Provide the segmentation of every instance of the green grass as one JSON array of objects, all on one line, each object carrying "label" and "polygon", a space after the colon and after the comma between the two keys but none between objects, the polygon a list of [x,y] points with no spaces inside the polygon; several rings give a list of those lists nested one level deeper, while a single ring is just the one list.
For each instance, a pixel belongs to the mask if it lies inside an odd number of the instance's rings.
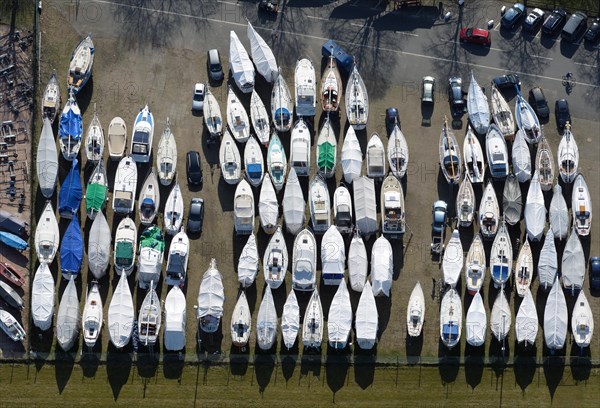
[{"label": "green grass", "polygon": [[0,23],[10,25],[14,17],[14,25],[17,30],[29,30],[33,31],[34,25],[34,21],[35,5],[38,1],[30,0],[0,0]]},{"label": "green grass", "polygon": [[523,2],[528,8],[539,7],[546,10],[552,10],[559,7],[564,9],[569,12],[582,11],[586,13],[590,17],[599,15],[600,11],[600,3],[596,0],[530,0]]}]

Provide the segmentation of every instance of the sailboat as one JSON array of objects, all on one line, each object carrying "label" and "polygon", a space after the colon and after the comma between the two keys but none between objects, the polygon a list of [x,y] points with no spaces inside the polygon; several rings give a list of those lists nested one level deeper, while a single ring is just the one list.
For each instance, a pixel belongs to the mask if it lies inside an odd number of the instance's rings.
[{"label": "sailboat", "polygon": [[366,248],[363,239],[357,229],[351,241],[348,253],[348,271],[351,288],[355,291],[362,292],[364,286],[367,278],[368,268],[368,260]]},{"label": "sailboat", "polygon": [[571,222],[570,214],[564,197],[562,192],[562,188],[558,182],[553,188],[553,196],[550,205],[549,214],[550,228],[556,239],[562,240],[567,238]]},{"label": "sailboat", "polygon": [[36,162],[36,173],[39,184],[40,190],[45,198],[50,199],[54,193],[59,170],[58,161],[58,153],[56,149],[56,143],[50,120],[44,117],[42,129],[37,149]]},{"label": "sailboat", "polygon": [[540,254],[539,260],[537,266],[537,270],[541,289],[547,290],[552,287],[557,275],[558,267],[558,257],[553,234],[547,232]]},{"label": "sailboat", "polygon": [[525,296],[526,291],[530,288],[531,283],[533,279],[533,257],[530,245],[527,239],[521,248],[517,259],[515,271],[516,277],[516,282],[517,294],[522,297]]},{"label": "sailboat", "polygon": [[561,269],[563,286],[566,290],[570,290],[573,296],[576,290],[582,290],[586,272],[585,257],[582,245],[578,235],[573,228],[565,246],[562,258],[562,265]]},{"label": "sailboat", "polygon": [[294,346],[300,329],[300,312],[295,291],[292,289],[289,294],[284,305],[281,321],[282,339],[284,344],[288,350]]},{"label": "sailboat", "polygon": [[465,279],[466,283],[467,291],[472,295],[479,291],[482,287],[485,280],[486,268],[486,257],[482,239],[480,234],[475,235],[475,236],[467,254],[466,259]]},{"label": "sailboat", "polygon": [[259,74],[262,75],[267,82],[272,83],[276,80],[280,71],[276,63],[274,54],[271,49],[261,36],[257,32],[252,25],[248,21],[247,28],[247,35],[250,43],[252,59],[256,67]]},{"label": "sailboat", "polygon": [[76,215],[79,209],[82,196],[82,188],[78,164],[78,160],[74,158],[69,172],[60,187],[58,201],[58,208],[59,214],[62,218],[71,219]]},{"label": "sailboat", "polygon": [[257,187],[261,184],[264,174],[264,161],[262,152],[259,144],[255,137],[251,136],[246,144],[244,151],[244,167],[248,182],[253,186]]},{"label": "sailboat", "polygon": [[527,288],[515,319],[515,327],[516,339],[518,343],[523,343],[533,345],[535,342],[537,335],[539,322],[534,299],[529,288]]},{"label": "sailboat", "polygon": [[92,74],[95,48],[90,34],[88,35],[80,41],[72,52],[70,60],[68,78],[68,86],[70,91],[72,90],[75,94],[79,93],[88,81]]},{"label": "sailboat", "polygon": [[250,118],[254,132],[260,143],[265,146],[268,146],[270,135],[270,120],[263,102],[256,90],[253,90],[251,95],[250,112]]},{"label": "sailboat", "polygon": [[511,310],[503,288],[498,293],[497,297],[493,305],[491,315],[490,322],[491,330],[494,335],[499,341],[503,341],[509,333],[511,324]]},{"label": "sailboat", "polygon": [[453,133],[449,130],[446,117],[445,118],[439,142],[439,157],[441,170],[447,182],[453,184],[458,184],[461,174],[461,169],[462,167],[460,153],[456,139]]},{"label": "sailboat", "polygon": [[82,232],[77,218],[72,218],[63,237],[62,238],[60,248],[60,267],[63,278],[68,280],[72,277],[75,278],[80,274],[84,253],[84,242]]},{"label": "sailboat", "polygon": [[241,348],[246,346],[249,340],[251,329],[251,315],[247,299],[245,292],[242,291],[238,299],[231,318],[231,336],[233,345]]},{"label": "sailboat", "polygon": [[40,263],[45,263],[49,265],[52,263],[58,250],[60,238],[59,226],[55,216],[51,201],[48,201],[45,206],[36,226],[35,237],[35,247],[37,256]]},{"label": "sailboat", "polygon": [[326,68],[321,80],[320,92],[321,104],[325,112],[338,112],[342,89],[342,83],[341,76],[336,63],[333,52],[331,52]]},{"label": "sailboat", "polygon": [[296,62],[295,73],[295,99],[296,113],[298,117],[309,116],[315,116],[316,112],[316,89],[315,70],[312,61],[307,58],[301,58]]},{"label": "sailboat", "polygon": [[177,180],[165,203],[164,218],[164,227],[168,235],[174,235],[180,231],[183,221],[184,205],[181,190]]},{"label": "sailboat", "polygon": [[482,346],[485,342],[487,327],[487,316],[482,297],[478,289],[475,294],[466,315],[466,322],[465,326],[466,330],[466,339],[468,344],[474,347]]},{"label": "sailboat", "polygon": [[98,283],[94,281],[87,295],[82,318],[82,327],[84,342],[89,348],[93,348],[97,341],[102,329],[103,321],[103,305],[99,290]]},{"label": "sailboat", "polygon": [[524,183],[530,180],[532,175],[531,156],[528,143],[526,141],[523,130],[519,129],[516,134],[516,137],[513,143],[512,150],[512,162],[514,174],[516,175],[519,182]]},{"label": "sailboat", "polygon": [[216,260],[212,258],[208,269],[203,275],[199,290],[197,301],[197,319],[199,329],[208,334],[214,333],[218,330],[223,313],[223,306],[225,298],[222,277],[217,268]]},{"label": "sailboat", "polygon": [[398,178],[402,178],[405,176],[409,160],[409,151],[406,139],[399,126],[395,124],[394,128],[389,138],[387,148],[387,152],[390,171]]},{"label": "sailboat", "polygon": [[271,288],[276,289],[281,286],[285,278],[289,260],[286,243],[280,226],[279,225],[271,238],[263,256],[263,264],[265,281]]},{"label": "sailboat", "polygon": [[479,209],[479,222],[482,235],[484,239],[491,239],[495,237],[498,228],[500,212],[495,191],[491,180],[489,180],[485,188],[481,201]]},{"label": "sailboat", "polygon": [[448,285],[454,288],[458,282],[464,265],[464,256],[458,228],[453,230],[451,238],[445,248],[442,263],[442,272],[444,284]]},{"label": "sailboat", "polygon": [[305,207],[306,205],[302,189],[299,182],[295,169],[292,167],[289,174],[282,202],[283,212],[283,218],[285,222],[286,229],[290,234],[295,235],[304,227],[305,221]]},{"label": "sailboat", "polygon": [[341,279],[338,288],[332,300],[329,310],[327,322],[328,342],[331,347],[341,350],[347,346],[352,326],[352,307],[349,294],[345,280]]},{"label": "sailboat", "polygon": [[218,102],[208,86],[206,86],[205,97],[203,108],[204,123],[211,139],[217,140],[223,135],[223,120],[220,107]]},{"label": "sailboat", "polygon": [[135,314],[132,295],[128,283],[127,274],[122,274],[112,297],[108,310],[108,319],[107,323],[110,339],[113,344],[117,349],[121,349],[129,343],[133,329]]},{"label": "sailboat", "polygon": [[356,340],[360,349],[367,350],[372,349],[377,341],[378,327],[378,312],[376,302],[370,282],[368,280],[364,285],[359,301],[356,312],[355,319]]},{"label": "sailboat", "polygon": [[78,335],[80,324],[79,300],[75,283],[75,276],[72,276],[69,281],[60,301],[56,321],[56,326],[55,330],[58,343],[62,350],[69,351],[73,346]]},{"label": "sailboat", "polygon": [[138,320],[139,330],[139,339],[142,344],[150,347],[155,345],[158,337],[162,321],[162,311],[159,298],[154,288],[154,284],[152,281],[145,297],[139,312]]},{"label": "sailboat", "polygon": [[38,267],[33,280],[31,294],[31,314],[34,325],[39,329],[43,331],[48,330],[51,325],[54,312],[55,300],[55,282],[51,272],[47,264],[42,262]]},{"label": "sailboat", "polygon": [[329,229],[331,222],[331,208],[329,192],[326,184],[323,178],[317,174],[312,180],[309,186],[309,197],[311,221],[313,231],[317,234],[322,234]]},{"label": "sailboat", "polygon": [[347,83],[345,96],[346,114],[350,125],[357,130],[361,130],[366,128],[369,111],[369,102],[367,90],[363,80],[357,68],[356,64],[354,64]]},{"label": "sailboat", "polygon": [[466,175],[460,185],[456,200],[456,210],[460,227],[470,227],[474,219],[476,196],[471,183]]},{"label": "sailboat", "polygon": [[94,115],[88,128],[85,143],[87,160],[93,164],[97,164],[98,162],[102,161],[105,141],[104,137],[104,133],[97,114],[96,108],[96,104],[94,104]]},{"label": "sailboat", "polygon": [[485,172],[485,162],[482,147],[477,137],[468,124],[467,126],[467,130],[463,146],[463,154],[467,176],[473,185],[474,184],[483,183]]},{"label": "sailboat", "polygon": [[256,327],[257,337],[257,344],[261,350],[268,350],[272,348],[277,338],[277,328],[278,322],[277,315],[272,294],[271,287],[267,285],[258,311]]},{"label": "sailboat", "polygon": [[373,245],[371,255],[371,282],[374,296],[378,296],[382,295],[389,297],[392,284],[393,274],[393,250],[391,244],[382,234],[375,242]]},{"label": "sailboat", "polygon": [[590,346],[594,330],[594,322],[592,310],[583,290],[581,290],[578,296],[571,318],[571,329],[575,342],[580,348],[584,348]]},{"label": "sailboat", "polygon": [[268,234],[272,234],[277,227],[277,222],[279,214],[279,206],[275,190],[271,181],[270,175],[266,172],[262,184],[259,197],[258,208],[260,223],[264,231]]},{"label": "sailboat", "polygon": [[524,212],[524,216],[527,235],[530,240],[535,242],[541,240],[545,228],[547,211],[546,210],[543,193],[540,185],[538,171],[536,170],[529,187]]},{"label": "sailboat", "polygon": [[81,137],[83,132],[81,112],[74,95],[72,88],[69,91],[69,97],[64,107],[60,118],[59,131],[59,144],[64,159],[68,161],[73,161],[77,156],[79,152],[81,144]]},{"label": "sailboat", "polygon": [[160,204],[160,191],[159,182],[154,168],[151,168],[142,187],[138,201],[138,206],[140,222],[145,226],[148,226],[152,224],[158,213]]},{"label": "sailboat", "polygon": [[171,130],[169,118],[167,118],[166,125],[159,142],[157,153],[157,161],[158,177],[162,185],[165,186],[170,185],[176,173],[177,159],[177,147],[175,137]]},{"label": "sailboat", "polygon": [[255,73],[254,66],[246,50],[239,39],[235,31],[231,30],[230,33],[229,61],[229,66],[234,82],[243,93],[250,93],[254,89],[255,81]]},{"label": "sailboat", "polygon": [[530,144],[538,143],[542,134],[539,120],[534,110],[521,94],[519,90],[517,90],[517,98],[515,106],[515,121],[518,128],[524,131],[526,141]]},{"label": "sailboat", "polygon": [[473,125],[474,129],[477,133],[482,135],[486,133],[490,124],[490,111],[486,95],[475,79],[473,72],[471,72],[471,78],[467,98],[467,109],[470,123]]},{"label": "sailboat", "polygon": [[293,118],[293,101],[287,84],[280,70],[273,87],[271,95],[271,112],[274,126],[277,131],[282,132],[286,132],[290,130]]},{"label": "sailboat", "polygon": [[514,117],[510,108],[505,98],[494,84],[491,88],[491,104],[492,118],[504,136],[507,141],[513,141],[515,134],[515,126]]},{"label": "sailboat", "polygon": [[544,313],[544,322],[543,326],[544,338],[546,345],[550,351],[552,353],[563,348],[565,344],[567,333],[568,317],[568,313],[566,301],[561,285],[555,281],[547,298]]},{"label": "sailboat", "polygon": [[450,288],[444,295],[442,299],[440,311],[440,336],[443,343],[447,348],[451,349],[457,345],[460,339],[462,327],[462,306],[460,297],[454,288]]},{"label": "sailboat", "polygon": [[539,174],[539,179],[541,187],[543,191],[549,191],[552,187],[554,183],[555,172],[553,156],[549,145],[547,139],[542,135],[538,144],[535,162],[535,167]]},{"label": "sailboat", "polygon": [[317,141],[317,166],[318,172],[328,179],[335,174],[335,170],[337,162],[337,141],[329,117],[327,117],[319,133],[319,137]]},{"label": "sailboat", "polygon": [[354,179],[361,176],[363,161],[361,148],[354,129],[351,125],[347,131],[342,147],[341,156],[341,163],[343,172],[343,176],[346,183],[352,183]]},{"label": "sailboat", "polygon": [[89,232],[87,257],[89,270],[96,279],[101,279],[106,273],[109,266],[111,247],[111,232],[107,221],[104,215],[104,213],[100,212],[93,222]]},{"label": "sailboat", "polygon": [[248,139],[250,135],[250,125],[248,115],[240,100],[231,87],[229,87],[227,99],[227,125],[229,130],[237,142],[241,143],[245,143]]},{"label": "sailboat", "polygon": [[410,337],[419,337],[421,334],[425,317],[425,303],[423,291],[419,281],[417,282],[410,296],[407,309],[407,329]]},{"label": "sailboat", "polygon": [[53,72],[45,88],[42,100],[42,119],[48,119],[51,125],[56,118],[61,102],[61,95],[60,90],[59,83],[56,76],[56,71]]},{"label": "sailboat", "polygon": [[238,262],[237,272],[238,276],[238,281],[243,288],[250,287],[254,282],[258,273],[259,263],[259,257],[255,235],[253,232],[249,237],[241,252]]},{"label": "sailboat", "polygon": [[224,181],[228,184],[233,185],[238,183],[241,178],[241,160],[238,148],[232,137],[230,132],[226,131],[221,142],[219,152],[219,156],[221,171]]},{"label": "sailboat", "polygon": [[510,173],[506,180],[503,192],[502,204],[503,208],[503,216],[506,223],[510,225],[515,225],[520,221],[523,207],[522,195],[520,186],[516,176],[514,174]]},{"label": "sailboat", "polygon": [[318,290],[315,289],[312,294],[304,315],[302,335],[302,341],[305,348],[314,348],[319,349],[321,346],[323,334],[323,312]]},{"label": "sailboat", "polygon": [[506,283],[510,277],[512,269],[513,253],[512,244],[505,223],[503,222],[500,227],[493,243],[490,256],[490,270],[495,287],[500,287]]}]

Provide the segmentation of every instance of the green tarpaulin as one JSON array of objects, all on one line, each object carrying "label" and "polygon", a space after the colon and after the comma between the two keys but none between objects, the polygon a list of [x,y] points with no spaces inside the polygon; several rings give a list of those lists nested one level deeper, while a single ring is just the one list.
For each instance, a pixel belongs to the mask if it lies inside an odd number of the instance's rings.
[{"label": "green tarpaulin", "polygon": [[148,228],[142,233],[141,240],[141,247],[150,247],[155,249],[158,251],[163,252],[165,245],[164,238],[161,230],[157,226],[153,226]]},{"label": "green tarpaulin", "polygon": [[334,168],[335,162],[336,147],[329,143],[330,142],[326,142],[319,146],[318,165],[319,169],[326,171],[332,170]]},{"label": "green tarpaulin", "polygon": [[133,259],[134,251],[133,244],[130,242],[118,242],[116,250],[116,259],[118,264],[123,265],[130,265]]},{"label": "green tarpaulin", "polygon": [[85,197],[86,201],[86,210],[88,213],[93,210],[93,211],[97,212],[101,211],[103,207],[106,200],[107,191],[107,187],[103,185],[97,184],[88,184]]}]

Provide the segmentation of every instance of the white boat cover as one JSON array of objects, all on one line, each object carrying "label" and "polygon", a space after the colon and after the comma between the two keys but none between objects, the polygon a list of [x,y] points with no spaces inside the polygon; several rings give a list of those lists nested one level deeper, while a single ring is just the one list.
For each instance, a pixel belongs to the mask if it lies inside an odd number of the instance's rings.
[{"label": "white boat cover", "polygon": [[352,183],[354,179],[361,176],[363,162],[360,144],[357,138],[356,133],[353,127],[349,126],[342,146],[341,157],[341,161],[344,179],[348,183]]},{"label": "white boat cover", "polygon": [[538,265],[538,274],[540,282],[540,286],[546,290],[552,287],[556,277],[558,268],[557,253],[553,235],[554,234],[548,233],[545,238],[543,246],[541,250]]},{"label": "white boat cover", "polygon": [[52,197],[56,183],[59,169],[58,162],[58,156],[55,139],[52,128],[52,124],[48,118],[44,118],[42,130],[37,149],[36,164],[37,179],[39,182],[40,189],[44,197],[48,198]]},{"label": "white boat cover", "polygon": [[593,337],[594,327],[594,323],[592,310],[583,290],[581,290],[579,294],[572,313],[571,322],[571,328],[576,344],[581,348],[589,346]]},{"label": "white boat cover", "polygon": [[376,204],[374,180],[367,177],[363,176],[354,179],[353,185],[354,199],[355,219],[356,227],[363,237],[368,236],[377,231],[378,227],[377,220],[377,211]]},{"label": "white boat cover", "polygon": [[282,203],[283,207],[283,215],[285,222],[287,231],[295,236],[304,226],[305,220],[305,208],[306,204],[301,186],[300,185],[295,169],[292,167],[289,172],[283,199]]},{"label": "white boat cover", "polygon": [[275,190],[269,174],[265,173],[260,192],[258,206],[259,215],[262,228],[268,233],[272,233],[275,230],[279,213],[279,208]]},{"label": "white boat cover", "polygon": [[478,291],[473,298],[466,315],[466,339],[468,344],[475,347],[482,346],[485,342],[487,327],[487,315],[482,297],[479,291]]},{"label": "white boat cover", "polygon": [[79,300],[74,276],[72,276],[62,296],[59,306],[56,321],[56,337],[61,348],[65,351],[69,351],[72,347],[77,337],[80,325]]},{"label": "white boat cover", "polygon": [[186,339],[186,302],[185,295],[178,286],[173,286],[167,295],[165,302],[165,313],[164,346],[166,350],[175,351],[181,350],[185,347]]},{"label": "white boat cover", "polygon": [[519,129],[516,134],[512,149],[512,157],[513,171],[520,183],[524,183],[531,179],[532,174],[531,157],[529,146],[525,138],[523,129]]},{"label": "white boat cover", "polygon": [[527,289],[516,316],[515,325],[516,338],[518,343],[525,342],[531,345],[534,345],[537,335],[539,322],[535,304],[533,297],[529,288]]},{"label": "white boat cover", "polygon": [[289,349],[293,347],[296,341],[300,327],[300,311],[294,289],[291,289],[283,308],[281,323],[282,335],[282,339],[285,346]]},{"label": "white boat cover", "polygon": [[252,285],[256,278],[258,272],[259,262],[259,257],[255,235],[253,232],[249,237],[245,245],[242,250],[238,263],[238,281],[243,288],[246,288]]},{"label": "white boat cover", "polygon": [[368,268],[368,260],[366,248],[363,239],[357,232],[353,237],[350,244],[348,258],[348,269],[351,288],[355,291],[362,292],[364,286],[367,278]]},{"label": "white boat cover", "polygon": [[279,74],[279,72],[275,57],[271,49],[260,35],[256,31],[248,21],[247,33],[250,43],[252,59],[259,74],[263,76],[268,83],[273,83]]},{"label": "white boat cover", "polygon": [[392,247],[388,240],[382,235],[375,242],[372,249],[371,258],[371,277],[373,293],[374,296],[384,295],[389,297],[392,284],[393,272],[393,254]]},{"label": "white boat cover", "polygon": [[555,281],[547,299],[544,312],[544,324],[543,328],[546,345],[550,350],[559,350],[563,348],[566,340],[568,320],[568,313],[566,301],[561,285]]},{"label": "white boat cover", "polygon": [[467,105],[469,120],[478,134],[482,135],[486,133],[490,124],[490,110],[486,95],[475,79],[473,72],[471,72],[471,79],[468,91],[467,101]]},{"label": "white boat cover", "polygon": [[254,66],[246,50],[240,41],[236,33],[232,30],[230,34],[229,65],[234,81],[240,90],[245,93],[250,93],[254,88],[255,74]]},{"label": "white boat cover", "polygon": [[116,348],[119,349],[127,345],[131,337],[135,315],[133,300],[126,273],[122,273],[111,300],[108,311],[108,329],[111,341]]},{"label": "white boat cover", "polygon": [[344,241],[342,236],[335,225],[331,225],[323,236],[321,244],[321,253],[322,277],[325,285],[339,285],[340,280],[344,279],[345,264],[346,258]]},{"label": "white boat cover", "polygon": [[511,310],[503,288],[498,293],[497,297],[493,305],[490,320],[491,330],[495,337],[500,341],[505,339],[510,330],[511,323]]},{"label": "white boat cover", "polygon": [[349,294],[345,280],[342,279],[336,292],[332,300],[329,311],[327,327],[328,329],[328,341],[331,346],[338,349],[345,348],[352,328],[352,307]]},{"label": "white boat cover", "polygon": [[41,263],[38,267],[32,284],[31,303],[31,312],[33,321],[36,327],[43,331],[48,330],[51,326],[55,303],[55,282],[53,277],[47,264]]},{"label": "white boat cover", "polygon": [[570,214],[568,210],[567,204],[562,193],[562,188],[558,182],[553,188],[553,196],[550,205],[549,216],[550,226],[555,238],[562,240],[566,238],[568,234],[570,225]]},{"label": "white boat cover", "polygon": [[442,271],[444,283],[454,288],[460,278],[462,270],[464,266],[464,255],[458,229],[454,229],[451,237],[444,251],[442,266]]},{"label": "white boat cover", "polygon": [[503,192],[503,202],[502,200],[504,220],[510,225],[515,225],[520,221],[523,207],[521,188],[515,175],[511,173],[508,177],[505,184]]},{"label": "white boat cover", "polygon": [[102,210],[96,216],[93,222],[89,233],[88,244],[88,259],[89,269],[97,280],[104,276],[109,265],[111,252],[111,231]]},{"label": "white boat cover", "polygon": [[545,229],[546,219],[546,209],[543,194],[539,180],[538,172],[536,171],[531,181],[528,192],[524,212],[524,216],[528,238],[532,241],[540,241]]},{"label": "white boat cover", "polygon": [[222,277],[216,266],[216,260],[212,258],[210,267],[204,274],[199,288],[197,315],[198,319],[208,316],[212,316],[219,319],[223,316],[223,305],[225,298]]},{"label": "white boat cover", "polygon": [[573,228],[565,246],[562,258],[562,265],[561,269],[563,286],[567,289],[571,289],[571,291],[578,289],[582,289],[585,276],[586,267],[585,262],[585,257],[581,243],[578,235]]},{"label": "white boat cover", "polygon": [[378,326],[378,311],[370,282],[367,281],[364,286],[360,297],[356,312],[355,319],[356,340],[360,348],[367,350],[373,348],[377,340]]}]

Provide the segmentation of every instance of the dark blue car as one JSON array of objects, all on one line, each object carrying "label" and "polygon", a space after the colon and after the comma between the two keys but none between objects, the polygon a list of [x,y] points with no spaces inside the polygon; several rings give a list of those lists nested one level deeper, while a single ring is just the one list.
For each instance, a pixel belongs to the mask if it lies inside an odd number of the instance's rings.
[{"label": "dark blue car", "polygon": [[525,6],[521,3],[515,3],[512,7],[507,10],[501,19],[501,27],[507,29],[513,29],[521,19],[525,13]]}]

